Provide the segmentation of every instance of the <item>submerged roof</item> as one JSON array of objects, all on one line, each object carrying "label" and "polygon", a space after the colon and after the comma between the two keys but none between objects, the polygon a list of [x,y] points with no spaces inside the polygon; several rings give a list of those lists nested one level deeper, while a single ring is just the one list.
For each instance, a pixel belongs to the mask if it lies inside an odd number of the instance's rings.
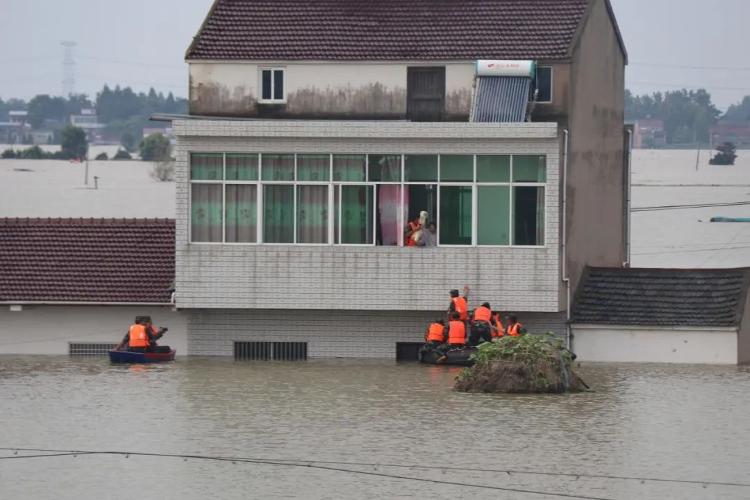
[{"label": "submerged roof", "polygon": [[[209,60],[424,60],[524,59],[558,59],[567,57],[588,7],[588,0],[274,0],[216,0],[186,54],[186,59]],[[611,17],[609,2],[605,0]]]},{"label": "submerged roof", "polygon": [[175,271],[175,220],[165,219],[30,219],[2,218],[0,222],[0,302],[99,302],[145,304],[152,303],[169,303]]},{"label": "submerged roof", "polygon": [[582,277],[573,306],[572,321],[579,324],[623,325],[644,326],[730,327],[739,325],[742,319],[747,291],[750,284],[750,269],[649,269],[587,268]]}]

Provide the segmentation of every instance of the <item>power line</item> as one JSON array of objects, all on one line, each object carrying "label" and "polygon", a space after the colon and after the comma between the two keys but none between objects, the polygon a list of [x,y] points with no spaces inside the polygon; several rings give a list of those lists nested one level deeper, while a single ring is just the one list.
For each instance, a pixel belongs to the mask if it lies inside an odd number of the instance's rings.
[{"label": "power line", "polygon": [[699,253],[710,252],[724,251],[737,250],[750,249],[750,246],[726,246],[724,247],[707,248],[699,249],[687,249],[685,250],[675,249],[663,251],[633,253],[633,255],[639,255],[643,256],[656,255],[679,254]]},{"label": "power line", "polygon": [[691,65],[668,64],[660,63],[636,62],[629,62],[628,65],[635,66],[680,69],[709,70],[743,71],[750,71],[750,67],[732,66],[713,66]]},{"label": "power line", "polygon": [[626,87],[631,86],[670,87],[680,89],[690,89],[694,90],[701,89],[721,90],[742,91],[750,91],[750,87],[731,87],[714,85],[698,84],[671,83],[657,82],[633,81],[626,81]]},{"label": "power line", "polygon": [[[374,471],[366,471],[349,469],[320,464],[313,461],[303,461],[297,462],[247,458],[181,454],[150,453],[117,451],[89,451],[37,450],[41,451],[49,451],[49,454],[29,455],[15,455],[11,457],[0,457],[2,459],[38,458],[85,455],[102,455],[137,456],[168,458],[177,458],[237,463],[235,462],[292,467],[306,468],[380,477],[429,483],[443,485],[457,486],[525,494],[530,494],[561,498],[571,498],[585,500],[614,500],[609,498],[563,493],[557,493],[519,488],[505,487],[462,482],[413,477]],[[0,448],[4,450],[23,450],[16,448]]]},{"label": "power line", "polygon": [[706,208],[721,207],[744,206],[750,205],[750,201],[745,201],[741,202],[715,203],[692,204],[678,205],[668,205],[645,207],[636,207],[631,209],[632,212],[644,212],[653,211],[674,210],[693,209]]},{"label": "power line", "polygon": [[79,55],[78,58],[86,60],[110,64],[115,64],[133,66],[155,68],[169,70],[174,70],[187,71],[187,65],[179,66],[175,65],[141,62],[135,61],[129,61],[113,59],[102,58],[90,56],[83,56]]},{"label": "power line", "polygon": [[[374,467],[397,468],[468,472],[474,472],[497,473],[511,475],[534,475],[579,478],[607,479],[648,482],[658,482],[684,484],[740,487],[750,487],[750,483],[718,481],[687,480],[649,477],[625,476],[599,474],[573,473],[508,469],[493,469],[470,467],[442,466],[433,466],[405,464],[356,462],[350,461],[326,461],[299,459],[286,459],[255,457],[235,457],[181,454],[150,453],[142,452],[113,451],[69,450],[33,448],[18,448],[0,447],[4,451],[14,451],[45,452],[52,456],[82,455],[93,454],[179,458],[186,458],[221,461],[257,463],[269,463],[273,465],[308,466],[308,464],[323,465],[342,465],[366,467]],[[349,472],[360,472],[358,471],[345,470]]]},{"label": "power line", "polygon": [[750,187],[750,184],[732,184],[704,183],[686,184],[682,183],[680,184],[658,183],[632,183],[631,186],[634,187],[686,187],[690,188],[695,187],[735,187],[739,188]]}]

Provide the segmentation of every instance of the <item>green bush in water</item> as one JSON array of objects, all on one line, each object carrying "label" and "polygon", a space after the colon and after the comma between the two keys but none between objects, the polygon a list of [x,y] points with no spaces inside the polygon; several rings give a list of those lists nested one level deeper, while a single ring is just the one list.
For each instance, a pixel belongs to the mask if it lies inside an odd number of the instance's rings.
[{"label": "green bush in water", "polygon": [[507,336],[493,342],[484,343],[478,346],[477,352],[473,357],[475,365],[462,371],[456,381],[456,390],[468,392],[508,393],[556,393],[585,390],[586,385],[572,370],[572,355],[563,345],[562,341],[553,334],[549,333],[543,336],[531,335],[524,335],[517,337]]}]

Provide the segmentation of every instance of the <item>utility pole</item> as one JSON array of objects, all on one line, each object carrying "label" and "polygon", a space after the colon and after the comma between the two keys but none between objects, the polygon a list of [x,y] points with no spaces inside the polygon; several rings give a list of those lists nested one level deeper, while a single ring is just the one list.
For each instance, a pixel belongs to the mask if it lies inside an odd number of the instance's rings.
[{"label": "utility pole", "polygon": [[63,97],[67,97],[75,92],[75,61],[73,55],[73,50],[77,45],[77,43],[73,41],[64,41],[60,43],[64,48],[64,56],[62,64],[63,68],[63,72],[62,89]]}]

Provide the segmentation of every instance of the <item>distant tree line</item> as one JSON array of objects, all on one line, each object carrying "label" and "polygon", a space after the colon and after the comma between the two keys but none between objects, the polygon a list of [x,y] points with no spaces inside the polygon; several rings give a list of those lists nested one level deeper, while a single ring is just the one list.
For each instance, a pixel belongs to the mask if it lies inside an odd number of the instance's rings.
[{"label": "distant tree line", "polygon": [[19,99],[0,100],[0,121],[7,121],[9,110],[26,110],[28,114],[28,121],[35,130],[55,124],[60,128],[68,124],[70,115],[79,114],[83,108],[96,108],[98,121],[107,127],[102,131],[107,138],[120,141],[130,151],[134,151],[139,145],[142,129],[149,124],[149,117],[155,113],[187,113],[188,107],[186,98],[176,98],[171,91],[167,95],[152,88],[147,92],[136,93],[129,87],[122,88],[118,85],[113,88],[105,85],[93,101],[83,94],[73,95],[68,97],[52,96],[46,94],[38,95],[27,101]]},{"label": "distant tree line", "polygon": [[11,148],[5,150],[0,154],[0,158],[7,159],[52,159],[75,160],[82,160],[86,158],[88,150],[88,144],[85,132],[80,128],[69,125],[61,129],[61,150],[54,152],[49,152],[42,150],[37,144],[27,149],[17,151]]},{"label": "distant tree line", "polygon": [[635,95],[627,90],[625,94],[625,120],[658,119],[663,121],[667,144],[685,144],[698,142],[705,143],[709,142],[710,127],[721,117],[721,113],[712,102],[710,94],[705,89],[694,90],[682,90],[663,92],[656,92],[652,94]]},{"label": "distant tree line", "polygon": [[729,107],[722,119],[729,122],[746,123],[750,123],[750,96],[745,96],[742,101]]}]

